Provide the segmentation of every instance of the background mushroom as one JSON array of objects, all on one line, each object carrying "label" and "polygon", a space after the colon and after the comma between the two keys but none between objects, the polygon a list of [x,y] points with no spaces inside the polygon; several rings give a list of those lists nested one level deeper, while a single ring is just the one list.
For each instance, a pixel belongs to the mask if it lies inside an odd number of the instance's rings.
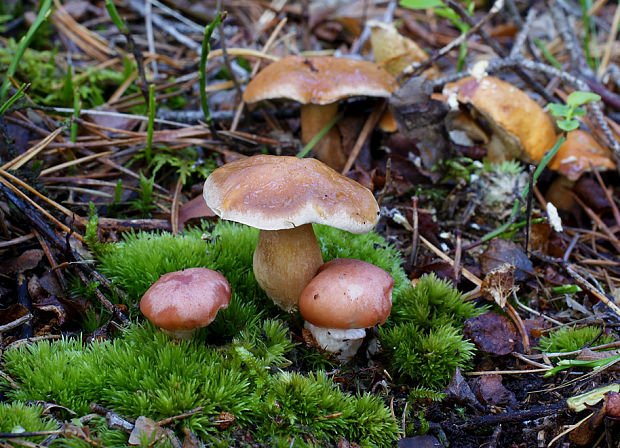
[{"label": "background mushroom", "polygon": [[227,308],[229,304],[231,295],[231,288],[225,277],[218,272],[205,268],[192,268],[169,273],[163,275],[149,288],[140,301],[140,308],[143,314],[155,325],[161,328],[174,337],[182,339],[189,339],[197,329],[209,325],[216,317],[219,310]]},{"label": "background mushroom", "polygon": [[301,292],[314,276],[323,262],[321,252],[311,223],[324,224],[354,233],[366,233],[375,226],[380,211],[372,192],[354,181],[338,173],[316,159],[299,159],[295,157],[258,155],[232,162],[217,169],[205,180],[204,197],[208,206],[221,218],[238,222],[261,229],[253,260],[253,270],[259,285],[276,304],[286,311],[295,309]]},{"label": "background mushroom", "polygon": [[357,259],[335,259],[323,265],[316,276],[304,289],[299,299],[299,311],[306,321],[305,326],[312,334],[320,347],[329,352],[336,353],[341,360],[348,361],[355,355],[365,336],[365,328],[372,327],[379,323],[383,324],[391,312],[391,299],[394,280],[390,274],[375,265]]},{"label": "background mushroom", "polygon": [[[255,76],[248,85],[243,95],[243,100],[248,103],[269,99],[289,99],[301,103],[301,123],[302,143],[306,144],[338,115],[338,100],[354,96],[389,97],[397,87],[396,80],[385,70],[372,62],[345,58],[289,56],[269,65]],[[346,161],[346,155],[342,147],[339,132],[333,127],[314,147],[313,151],[317,158],[335,169],[342,169]]]},{"label": "background mushroom", "polygon": [[500,162],[504,160],[518,159],[530,163],[540,161],[545,153],[552,148],[557,139],[553,125],[550,119],[541,107],[524,92],[497,77],[487,76],[480,79],[470,76],[446,85],[443,92],[448,99],[455,93],[459,103],[470,107],[469,111],[473,118],[490,131],[490,140],[485,145],[487,152],[487,158],[492,162]]},{"label": "background mushroom", "polygon": [[568,193],[583,174],[594,169],[601,171],[615,169],[616,165],[609,150],[602,146],[586,131],[578,129],[568,133],[566,141],[561,145],[553,159],[546,165],[550,169],[556,171],[559,175],[546,192],[546,199],[559,209],[570,210],[574,203],[573,197]]}]

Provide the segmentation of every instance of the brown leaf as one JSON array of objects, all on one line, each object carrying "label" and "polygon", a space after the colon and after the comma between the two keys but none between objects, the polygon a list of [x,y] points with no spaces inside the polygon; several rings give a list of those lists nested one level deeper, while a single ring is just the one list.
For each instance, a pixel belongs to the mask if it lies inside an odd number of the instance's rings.
[{"label": "brown leaf", "polygon": [[362,448],[358,444],[354,442],[350,442],[343,438],[340,438],[337,443],[336,447],[339,448]]},{"label": "brown leaf", "polygon": [[[131,130],[136,127],[139,121],[134,119],[129,119],[125,117],[121,117],[113,115],[93,115],[88,118],[97,125],[109,128],[123,130]],[[114,109],[107,108],[106,111],[114,112],[118,112]]]},{"label": "brown leaf", "polygon": [[516,403],[516,398],[514,393],[505,388],[502,383],[502,376],[497,374],[492,374],[490,375],[483,375],[478,377],[473,381],[472,388],[477,398],[484,404],[488,406],[504,406],[513,407]]},{"label": "brown leaf", "polygon": [[491,296],[497,305],[503,309],[505,307],[507,300],[512,294],[518,290],[518,286],[515,286],[512,265],[504,263],[488,273],[480,286],[482,294],[487,294]]},{"label": "brown leaf", "polygon": [[131,445],[141,445],[141,440],[153,440],[153,438],[158,439],[163,433],[163,429],[156,424],[156,422],[149,418],[144,416],[139,416],[136,420],[134,427],[129,437],[128,443]]},{"label": "brown leaf", "polygon": [[510,320],[506,317],[497,313],[489,312],[478,316],[474,317],[467,320],[464,325],[463,331],[466,337],[470,339],[481,351],[494,355],[505,355],[514,351],[518,337],[516,329]]},{"label": "brown leaf", "polygon": [[29,310],[24,306],[16,303],[10,306],[6,309],[0,309],[0,325],[5,325],[14,321],[20,318],[29,314]]},{"label": "brown leaf", "polygon": [[33,307],[41,311],[50,312],[54,313],[57,317],[58,325],[61,326],[67,321],[67,311],[63,305],[55,296],[49,296],[33,304]]},{"label": "brown leaf", "polygon": [[2,264],[0,271],[6,274],[22,273],[28,270],[35,268],[43,258],[44,254],[43,250],[39,249],[32,249],[26,251],[19,256]]},{"label": "brown leaf", "polygon": [[186,436],[183,443],[182,448],[203,448],[204,445],[200,439],[188,428],[184,426],[183,431]]},{"label": "brown leaf", "polygon": [[216,215],[207,205],[201,193],[200,195],[179,207],[178,222],[180,230],[188,220],[195,218],[201,218],[214,217]]},{"label": "brown leaf", "polygon": [[50,271],[46,271],[40,279],[40,283],[46,292],[52,295],[59,297],[65,297],[65,292],[59,283],[58,279],[54,273]]},{"label": "brown leaf", "polygon": [[481,268],[485,275],[506,263],[514,266],[514,278],[516,282],[526,280],[533,272],[533,266],[531,262],[520,246],[511,241],[499,238],[495,238],[489,245],[485,251],[480,257]]},{"label": "brown leaf", "polygon": [[457,367],[453,376],[448,386],[445,391],[446,393],[446,400],[462,405],[468,405],[478,410],[482,410],[483,408],[473,393],[469,385],[461,373],[460,369]]},{"label": "brown leaf", "polygon": [[620,419],[620,393],[609,391],[605,396],[605,407],[607,415],[614,418]]}]

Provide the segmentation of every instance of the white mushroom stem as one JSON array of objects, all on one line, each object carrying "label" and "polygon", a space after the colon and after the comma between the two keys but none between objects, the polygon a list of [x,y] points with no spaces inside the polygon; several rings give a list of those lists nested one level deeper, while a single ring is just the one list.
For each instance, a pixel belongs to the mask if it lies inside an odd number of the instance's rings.
[{"label": "white mushroom stem", "polygon": [[194,328],[195,329],[177,330],[171,330],[161,329],[172,338],[182,340],[191,340],[195,334],[196,334],[198,329]]},{"label": "white mushroom stem", "polygon": [[340,360],[344,362],[348,362],[353,358],[360,347],[366,334],[365,329],[335,329],[318,327],[306,321],[304,326],[311,332],[319,347],[328,352],[335,353]]},{"label": "white mushroom stem", "polygon": [[[307,104],[301,106],[301,122],[302,142],[305,146],[334,119],[338,113],[338,102],[323,105]],[[339,171],[343,168],[346,162],[347,158],[343,150],[339,131],[334,125],[316,144],[312,150],[317,158],[331,167]]]},{"label": "white mushroom stem", "polygon": [[296,309],[299,297],[302,291],[316,274],[319,268],[323,263],[321,252],[311,223],[290,229],[276,230],[261,230],[253,260],[253,270],[258,283],[270,298],[281,308],[288,312]]}]

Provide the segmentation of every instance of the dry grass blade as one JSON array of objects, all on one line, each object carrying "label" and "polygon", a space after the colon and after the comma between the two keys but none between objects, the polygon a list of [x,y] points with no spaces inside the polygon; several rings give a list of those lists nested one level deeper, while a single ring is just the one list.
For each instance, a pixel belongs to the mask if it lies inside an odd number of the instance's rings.
[{"label": "dry grass blade", "polygon": [[45,176],[51,173],[73,166],[86,162],[94,160],[111,155],[115,153],[115,151],[106,151],[108,152],[99,153],[87,156],[77,159],[65,162],[55,166],[45,169],[40,172],[39,176]]},{"label": "dry grass blade", "polygon": [[48,146],[64,129],[63,127],[57,129],[51,133],[46,137],[34,146],[18,156],[1,166],[0,169],[5,170],[9,169],[14,170],[18,169],[38,154]]}]

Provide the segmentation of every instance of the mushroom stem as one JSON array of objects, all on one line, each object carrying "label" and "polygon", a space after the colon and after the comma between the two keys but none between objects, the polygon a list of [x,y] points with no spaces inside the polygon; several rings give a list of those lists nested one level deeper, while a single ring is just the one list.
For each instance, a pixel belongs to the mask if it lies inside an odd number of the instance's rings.
[{"label": "mushroom stem", "polygon": [[193,329],[177,330],[170,330],[162,329],[162,331],[166,333],[169,336],[174,339],[183,340],[191,340],[196,333],[197,333],[197,328],[191,328]]},{"label": "mushroom stem", "polygon": [[366,335],[365,329],[348,329],[324,328],[316,326],[306,321],[304,327],[309,330],[320,348],[328,352],[336,354],[339,360],[346,362],[351,361],[360,347]]},{"label": "mushroom stem", "polygon": [[291,229],[275,230],[260,230],[258,242],[253,259],[253,269],[257,282],[270,298],[281,308],[288,312],[294,310],[297,306],[299,297],[302,291],[316,274],[319,268],[323,263],[321,251],[311,224],[305,224]]},{"label": "mushroom stem", "polygon": [[[337,116],[338,110],[338,102],[323,105],[307,104],[301,106],[301,121],[302,143],[306,145]],[[318,159],[335,169],[339,171],[344,167],[347,158],[342,147],[340,133],[334,125],[316,144],[312,150]]]}]

